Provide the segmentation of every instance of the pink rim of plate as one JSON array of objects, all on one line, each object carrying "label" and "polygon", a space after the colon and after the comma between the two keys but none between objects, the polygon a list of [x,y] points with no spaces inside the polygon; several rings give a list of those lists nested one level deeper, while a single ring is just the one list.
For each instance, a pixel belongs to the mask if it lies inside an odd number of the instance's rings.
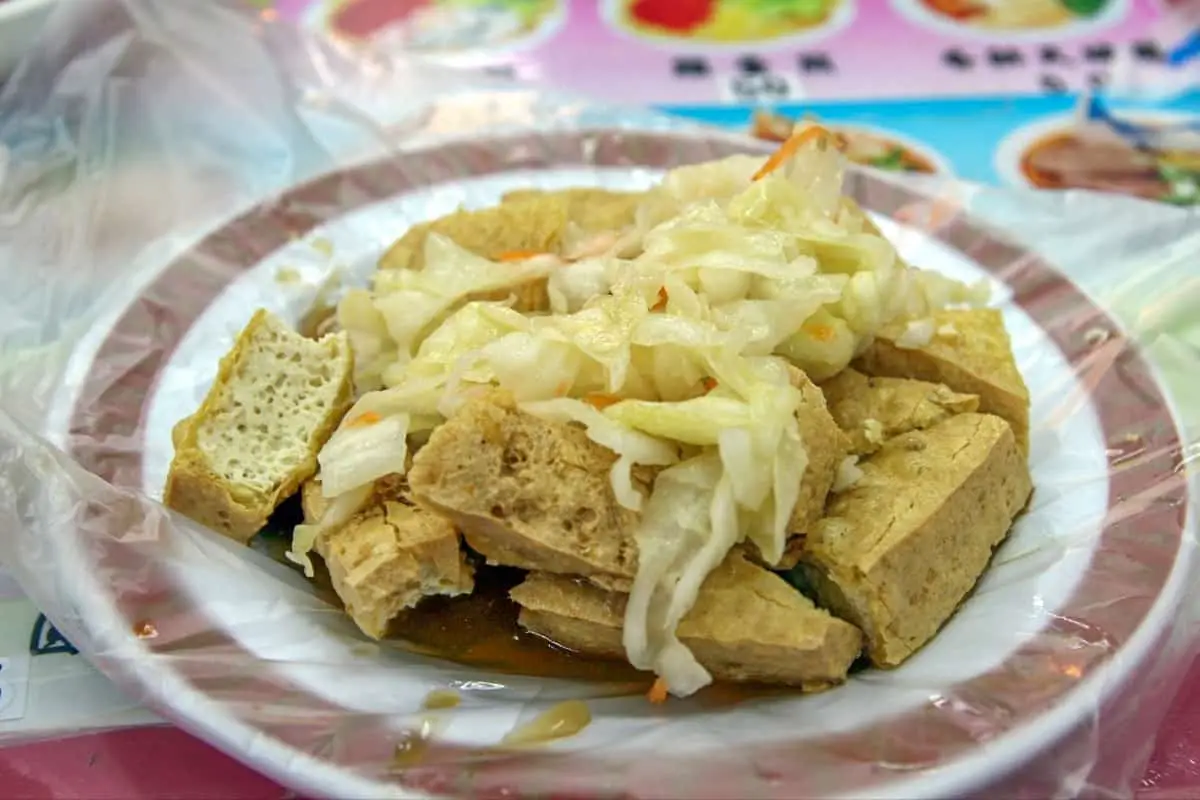
[{"label": "pink rim of plate", "polygon": [[[356,714],[352,732],[338,726],[346,712],[264,663],[259,670],[231,676],[219,664],[248,663],[256,657],[173,585],[167,570],[146,560],[121,515],[112,509],[88,508],[82,512],[97,570],[112,577],[114,604],[131,626],[152,618],[158,635],[144,644],[153,653],[179,652],[202,636],[204,652],[216,659],[207,670],[186,668],[182,678],[201,694],[262,735],[369,779],[431,793],[479,796],[817,796],[837,792],[868,793],[904,776],[943,767],[1051,709],[1131,638],[1157,601],[1183,543],[1188,496],[1179,462],[1182,446],[1174,420],[1148,365],[1111,319],[1051,266],[956,213],[946,217],[944,204],[865,172],[854,172],[847,189],[865,209],[920,225],[1009,285],[1018,304],[1061,350],[1094,404],[1109,451],[1108,510],[1091,564],[1063,608],[1004,663],[911,710],[862,728],[821,738],[747,745],[699,757],[649,753],[645,758],[620,760],[593,752],[503,752],[434,744],[420,766],[397,772],[391,765],[397,733],[385,716]],[[610,129],[522,135],[447,143],[334,172],[292,189],[216,230],[170,264],[116,322],[94,359],[73,413],[70,450],[77,461],[116,486],[140,488],[147,408],[157,381],[189,327],[231,282],[290,241],[350,212],[418,189],[506,171],[585,167],[667,168],[756,149],[749,141],[720,136]],[[1112,602],[1113,581],[1126,588],[1120,602]],[[277,705],[303,715],[262,713]],[[152,330],[154,347],[144,345]]]}]

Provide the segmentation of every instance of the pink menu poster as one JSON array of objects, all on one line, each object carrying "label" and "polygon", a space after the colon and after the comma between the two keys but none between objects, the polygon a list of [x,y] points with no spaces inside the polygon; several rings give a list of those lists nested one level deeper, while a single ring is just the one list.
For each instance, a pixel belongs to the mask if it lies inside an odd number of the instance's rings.
[{"label": "pink menu poster", "polygon": [[678,105],[1060,93],[1077,91],[1102,82],[1113,64],[1121,61],[1149,70],[1161,63],[1164,41],[1172,36],[1161,0],[277,0],[277,13],[337,35],[394,44],[451,61],[483,63],[599,99],[637,104]]},{"label": "pink menu poster", "polygon": [[1200,203],[1200,144],[1179,146],[1146,159],[1138,142],[1080,134],[1076,109],[1081,94],[1092,89],[1127,89],[1130,84],[1155,87],[1152,124],[1180,122],[1200,113],[1200,59],[1182,67],[1170,65],[1167,54],[1194,29],[1182,13],[1184,0],[466,0],[279,0],[271,12],[335,36],[422,55],[450,64],[483,68],[604,101],[652,107],[747,132],[760,111],[772,111],[772,125],[754,125],[757,134],[778,139],[798,116],[813,115],[843,135],[851,158],[867,166],[900,171],[949,173],[977,181],[1052,188],[1073,187],[1123,192],[1185,205]]}]

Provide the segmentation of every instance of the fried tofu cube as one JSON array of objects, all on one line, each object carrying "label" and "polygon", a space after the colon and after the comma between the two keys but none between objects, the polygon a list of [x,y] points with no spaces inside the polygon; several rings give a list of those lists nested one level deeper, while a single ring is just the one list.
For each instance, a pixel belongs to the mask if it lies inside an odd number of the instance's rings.
[{"label": "fried tofu cube", "polygon": [[472,567],[465,558],[458,533],[449,521],[399,500],[389,500],[372,507],[346,524],[318,537],[314,548],[327,564],[334,589],[354,621],[365,634],[376,639],[383,637],[390,621],[404,610],[415,607],[424,598],[435,595],[454,596],[470,593],[474,588]]},{"label": "fried tofu cube", "polygon": [[796,415],[808,459],[797,501],[789,525],[789,531],[794,534],[804,533],[823,515],[826,499],[835,480],[839,466],[850,450],[850,442],[831,414],[824,394],[801,370],[791,369],[792,384],[801,390],[802,401]]},{"label": "fried tofu cube", "polygon": [[869,377],[849,367],[821,386],[830,412],[836,423],[850,438],[852,454],[868,455],[878,450],[886,440],[913,430],[925,430],[955,414],[978,411],[979,397],[958,393],[941,384],[903,378]]},{"label": "fried tofu cube", "polygon": [[507,253],[518,252],[557,253],[568,219],[568,205],[556,196],[537,196],[519,197],[490,208],[469,211],[462,209],[432,221],[413,226],[383,254],[379,263],[379,269],[421,269],[424,265],[425,241],[430,233],[437,233],[450,239],[463,248],[485,258],[496,259]]},{"label": "fried tofu cube", "polygon": [[950,417],[926,431],[913,431],[892,439],[861,465],[863,475],[851,489],[833,496],[826,515],[807,536],[801,556],[804,571],[816,588],[822,605],[862,629],[867,639],[867,654],[878,667],[898,666],[935,635],[978,581],[996,547],[1005,539],[1018,513],[1025,507],[1032,490],[1029,468],[1007,421],[992,415],[967,413]]},{"label": "fried tofu cube", "polygon": [[317,454],[336,428],[352,402],[353,357],[346,333],[332,334],[316,341],[303,337],[267,311],[259,310],[239,335],[232,349],[221,360],[218,374],[199,410],[175,425],[172,434],[175,451],[163,492],[163,504],[231,539],[245,544],[263,527],[275,509],[317,471]]},{"label": "fried tofu cube", "polygon": [[427,444],[415,455],[408,477],[416,502],[454,522],[471,546],[491,563],[539,571],[632,580],[637,569],[636,530],[639,514],[619,505],[608,476],[617,457],[613,452],[589,439],[582,427],[546,421],[518,409],[508,394],[497,391],[472,400],[432,433]]},{"label": "fried tofu cube", "polygon": [[595,188],[576,188],[559,191],[530,190],[515,190],[504,195],[504,203],[540,198],[557,198],[566,205],[567,219],[585,233],[595,233],[619,230],[633,224],[637,206],[645,197],[645,192],[624,192]]},{"label": "fried tofu cube", "polygon": [[[783,684],[819,690],[844,681],[849,668],[861,651],[862,637],[860,630],[816,607],[781,578],[734,552],[704,581],[695,605],[677,626],[680,640],[718,680]],[[616,659],[624,658],[622,639],[626,595],[607,592],[586,582],[544,573],[534,573],[510,592],[513,600],[521,606],[520,625],[563,646],[582,653]]]},{"label": "fried tofu cube", "polygon": [[999,309],[940,310],[931,316],[937,334],[924,347],[906,348],[897,344],[907,328],[903,321],[886,326],[854,364],[859,370],[871,376],[908,378],[944,384],[955,392],[978,395],[979,411],[1001,417],[1010,423],[1022,452],[1028,453],[1030,394],[1015,363],[1010,339]]}]

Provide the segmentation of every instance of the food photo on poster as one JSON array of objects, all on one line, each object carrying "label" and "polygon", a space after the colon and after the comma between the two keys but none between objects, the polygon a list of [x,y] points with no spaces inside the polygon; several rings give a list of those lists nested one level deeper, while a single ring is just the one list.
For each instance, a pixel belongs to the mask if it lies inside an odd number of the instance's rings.
[{"label": "food photo on poster", "polygon": [[1015,131],[998,149],[996,167],[1006,181],[1047,189],[1079,188],[1113,192],[1182,205],[1200,204],[1200,130],[1191,116],[1149,112],[1125,118],[1153,136],[1153,142],[1142,142],[1133,136],[1102,121],[1090,120],[1078,114],[1034,122]]},{"label": "food photo on poster", "polygon": [[848,25],[854,18],[857,0],[709,0],[602,0],[604,17],[615,30],[648,43],[672,44],[677,47],[722,45],[743,47],[767,44],[774,45],[829,35]]},{"label": "food photo on poster", "polygon": [[565,0],[321,0],[307,12],[312,23],[332,35],[357,40],[374,40],[377,46],[388,48],[396,47],[428,54],[444,54],[528,47],[553,33],[565,13]]},{"label": "food photo on poster", "polygon": [[957,35],[983,35],[1002,40],[1006,38],[1034,36],[1068,36],[1090,33],[1106,25],[1120,24],[1132,3],[1128,0],[891,0],[897,9],[919,24],[928,24]]}]

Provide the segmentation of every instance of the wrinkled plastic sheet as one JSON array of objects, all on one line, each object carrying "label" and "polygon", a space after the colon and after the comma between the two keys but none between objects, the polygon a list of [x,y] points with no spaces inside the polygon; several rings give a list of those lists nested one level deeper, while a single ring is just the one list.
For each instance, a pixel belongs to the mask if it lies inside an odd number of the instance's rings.
[{"label": "wrinkled plastic sheet", "polygon": [[[966,277],[984,271],[995,283],[1033,396],[1035,501],[971,599],[933,644],[897,672],[864,672],[834,692],[717,707],[682,701],[657,710],[613,687],[500,675],[368,643],[293,570],[255,550],[236,546],[164,510],[155,500],[170,453],[169,426],[199,403],[231,338],[259,304],[296,319],[334,286],[363,282],[382,250],[412,222],[522,186],[646,186],[670,166],[762,146],[738,137],[430,67],[309,37],[222,3],[127,2],[72,4],[53,19],[46,44],[0,96],[0,343],[0,556],[22,586],[81,652],[134,697],[236,757],[303,792],[332,796],[410,795],[639,797],[954,796],[1125,796],[1143,772],[1157,727],[1198,645],[1193,458],[1200,424],[1199,351],[1194,309],[1200,296],[1200,217],[1193,211],[1086,193],[1038,194],[855,173],[847,184],[910,259]],[[515,752],[494,747],[504,733],[555,701],[587,697],[594,721],[584,732],[555,746]],[[463,705],[430,719],[420,701],[438,686],[458,689]],[[394,758],[416,728],[434,734],[417,762]]]}]

